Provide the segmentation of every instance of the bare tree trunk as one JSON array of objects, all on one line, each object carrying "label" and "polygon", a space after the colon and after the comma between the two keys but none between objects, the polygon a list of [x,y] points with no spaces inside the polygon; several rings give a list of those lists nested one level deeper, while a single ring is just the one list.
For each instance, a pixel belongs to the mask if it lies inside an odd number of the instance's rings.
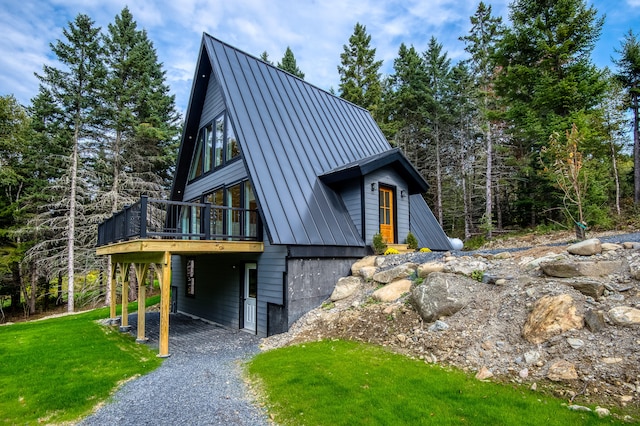
[{"label": "bare tree trunk", "polygon": [[[485,197],[486,198],[485,213],[487,226],[487,237],[492,238],[492,217],[493,213],[492,208],[492,202],[493,198],[492,193],[493,186],[492,185],[492,171],[493,149],[492,140],[491,123],[487,120],[486,143],[486,174]],[[485,98],[485,104],[487,102]]]},{"label": "bare tree trunk", "polygon": [[128,298],[129,302],[137,300],[137,289],[138,285],[136,272],[135,270],[135,266],[132,262],[132,264],[130,264],[129,276],[130,286],[129,284]]},{"label": "bare tree trunk", "polygon": [[38,281],[37,276],[37,272],[35,264],[32,267],[30,280],[31,282],[31,289],[30,294],[28,300],[29,307],[29,311],[30,315],[36,314],[36,309],[37,287]]},{"label": "bare tree trunk", "polygon": [[640,116],[639,118],[638,95],[634,94],[632,103],[633,117],[633,126],[634,148],[634,204],[637,206],[640,202],[640,143],[639,124]]},{"label": "bare tree trunk", "polygon": [[440,141],[438,125],[436,124],[435,138],[436,164],[436,208],[438,221],[441,227],[443,226],[443,214],[442,191],[442,173],[441,166],[440,145]]},{"label": "bare tree trunk", "polygon": [[57,285],[57,291],[56,306],[62,305],[63,301],[63,297],[62,282],[63,279],[61,270],[58,272]]},{"label": "bare tree trunk", "polygon": [[112,279],[113,272],[112,268],[111,255],[107,256],[106,279],[107,283],[106,288],[105,302],[105,306],[110,306],[111,300],[111,289],[113,284]]},{"label": "bare tree trunk", "polygon": [[619,174],[617,164],[615,145],[612,136],[610,139],[611,157],[615,183],[615,195],[616,211],[618,216],[622,215],[621,214],[620,199],[620,189]]},{"label": "bare tree trunk", "polygon": [[77,125],[74,135],[72,159],[70,173],[70,196],[69,205],[68,228],[68,260],[67,266],[68,284],[68,297],[67,312],[74,312],[74,298],[75,294],[74,289],[75,279],[74,270],[75,254],[74,250],[75,246],[75,227],[77,180],[78,158],[79,130]]}]

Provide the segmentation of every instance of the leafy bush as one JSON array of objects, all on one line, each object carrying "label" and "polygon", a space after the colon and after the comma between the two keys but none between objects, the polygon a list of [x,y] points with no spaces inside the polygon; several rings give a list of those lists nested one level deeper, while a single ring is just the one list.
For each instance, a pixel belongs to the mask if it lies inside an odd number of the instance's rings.
[{"label": "leafy bush", "polygon": [[475,280],[479,282],[482,282],[484,276],[484,272],[480,270],[474,270],[473,272],[472,270],[470,277]]},{"label": "leafy bush", "polygon": [[419,249],[418,248],[418,241],[414,234],[410,232],[409,232],[405,240],[405,244],[407,244],[408,249],[415,250]]},{"label": "leafy bush", "polygon": [[428,253],[432,251],[429,248],[425,247],[422,248],[421,247],[419,251],[423,253]]},{"label": "leafy bush", "polygon": [[397,249],[393,248],[388,248],[384,253],[385,257],[387,255],[392,255],[399,254],[399,251]]},{"label": "leafy bush", "polygon": [[372,243],[373,250],[375,254],[383,254],[387,248],[387,245],[382,236],[379,232],[373,236]]}]

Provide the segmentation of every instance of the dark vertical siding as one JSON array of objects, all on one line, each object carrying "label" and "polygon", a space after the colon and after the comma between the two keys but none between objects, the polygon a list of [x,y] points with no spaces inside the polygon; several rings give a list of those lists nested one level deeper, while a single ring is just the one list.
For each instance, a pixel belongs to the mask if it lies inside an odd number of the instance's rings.
[{"label": "dark vertical siding", "polygon": [[236,161],[210,174],[204,176],[188,184],[185,190],[184,200],[191,200],[199,197],[204,193],[209,192],[213,189],[221,186],[225,184],[229,184],[237,182],[247,177],[247,173],[243,161]]},{"label": "dark vertical siding", "polygon": [[224,102],[218,81],[214,78],[210,76],[207,88],[205,99],[203,106],[202,114],[200,118],[199,127],[201,128],[213,120],[224,111]]},{"label": "dark vertical siding", "polygon": [[[238,329],[240,326],[244,265],[248,263],[259,263],[255,255],[247,254],[214,254],[194,256],[196,280],[195,297],[185,296],[184,279],[178,289],[179,296],[178,311],[200,317],[233,329]],[[262,304],[260,289],[261,284],[259,275],[258,289],[258,303]],[[181,256],[183,272],[185,268],[187,256]],[[266,335],[266,327],[263,326],[264,330]]]},{"label": "dark vertical siding", "polygon": [[338,191],[341,198],[358,232],[362,235],[362,201],[361,197],[362,193],[361,188],[361,183],[360,179],[355,179],[355,180],[347,182],[341,185]]},{"label": "dark vertical siding", "polygon": [[[405,181],[394,171],[390,168],[384,168],[364,176],[365,222],[366,238],[367,244],[371,244],[373,235],[379,232],[379,194],[378,190],[380,184],[395,187],[396,193],[395,205],[396,213],[396,231],[399,243],[403,243],[409,231],[409,196],[401,197],[400,193],[403,189],[407,195],[408,191]],[[371,192],[371,184],[375,182],[375,190]]]},{"label": "dark vertical siding", "polygon": [[257,332],[259,336],[267,336],[267,303],[271,303],[281,305],[285,303],[283,291],[284,291],[284,275],[286,271],[286,263],[287,247],[271,245],[265,240],[264,247],[264,252],[260,255],[257,263],[258,273],[257,323]]},{"label": "dark vertical siding", "polygon": [[183,300],[185,293],[185,284],[186,278],[185,263],[182,258],[182,256],[176,255],[172,255],[171,260],[172,273],[171,280],[171,287],[177,287],[177,307],[178,311],[181,311],[183,306]]}]

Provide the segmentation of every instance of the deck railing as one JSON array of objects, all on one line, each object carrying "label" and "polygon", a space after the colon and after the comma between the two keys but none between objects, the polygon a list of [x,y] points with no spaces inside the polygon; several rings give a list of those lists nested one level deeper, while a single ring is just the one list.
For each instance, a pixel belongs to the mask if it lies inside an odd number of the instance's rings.
[{"label": "deck railing", "polygon": [[203,203],[183,202],[155,199],[143,195],[139,201],[114,214],[98,226],[98,246],[139,238],[178,239],[197,240],[237,240],[256,241],[260,239],[260,224],[257,210],[253,210],[213,205],[209,203]]}]

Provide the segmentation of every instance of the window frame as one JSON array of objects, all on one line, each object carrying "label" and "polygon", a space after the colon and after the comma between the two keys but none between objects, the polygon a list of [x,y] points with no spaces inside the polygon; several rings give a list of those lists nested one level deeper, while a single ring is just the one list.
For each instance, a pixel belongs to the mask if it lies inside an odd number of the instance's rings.
[{"label": "window frame", "polygon": [[[241,158],[239,143],[234,129],[226,109],[204,125],[198,130],[193,153],[188,172],[188,183],[193,182],[211,173],[237,161]],[[217,124],[222,119],[222,134],[219,134]],[[219,158],[216,153],[219,139],[221,142]],[[230,148],[232,139],[235,143],[235,150]],[[235,156],[228,158],[235,151]],[[194,167],[198,167],[197,171]]]}]

